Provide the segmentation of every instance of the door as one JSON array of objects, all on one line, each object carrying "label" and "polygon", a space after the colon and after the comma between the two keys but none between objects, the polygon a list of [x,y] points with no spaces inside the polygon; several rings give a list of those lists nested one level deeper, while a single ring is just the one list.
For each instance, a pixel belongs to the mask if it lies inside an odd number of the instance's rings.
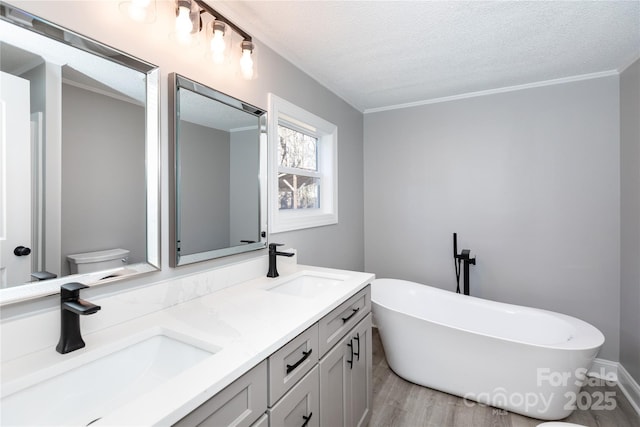
[{"label": "door", "polygon": [[0,188],[2,192],[0,196],[0,288],[30,281],[31,259],[29,255],[31,242],[31,158],[30,147],[31,143],[30,128],[30,81],[2,72],[0,76]]}]

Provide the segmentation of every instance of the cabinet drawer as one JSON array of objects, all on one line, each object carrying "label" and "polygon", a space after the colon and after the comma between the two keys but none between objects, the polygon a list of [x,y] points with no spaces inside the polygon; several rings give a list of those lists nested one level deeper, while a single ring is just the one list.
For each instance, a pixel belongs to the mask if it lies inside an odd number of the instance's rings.
[{"label": "cabinet drawer", "polygon": [[318,325],[315,324],[296,337],[270,356],[268,359],[269,381],[269,406],[272,406],[317,363],[319,358],[318,353]]},{"label": "cabinet drawer", "polygon": [[267,408],[267,362],[263,361],[251,370],[176,423],[175,426],[239,426],[249,426],[265,413]]},{"label": "cabinet drawer", "polygon": [[317,364],[309,373],[286,394],[274,407],[269,410],[270,427],[319,427],[319,372]]},{"label": "cabinet drawer", "polygon": [[318,322],[319,330],[319,340],[320,358],[335,345],[339,342],[342,337],[371,311],[371,302],[370,285],[367,286],[324,317]]}]

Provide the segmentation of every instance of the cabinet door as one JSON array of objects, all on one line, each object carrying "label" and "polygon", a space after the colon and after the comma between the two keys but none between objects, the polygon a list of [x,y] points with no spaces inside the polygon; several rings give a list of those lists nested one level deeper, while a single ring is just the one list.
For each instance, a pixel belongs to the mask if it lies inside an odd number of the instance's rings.
[{"label": "cabinet door", "polygon": [[349,370],[350,416],[350,426],[366,426],[371,416],[372,394],[372,362],[371,313],[347,335],[351,337],[354,351],[353,368]]},{"label": "cabinet door", "polygon": [[322,426],[341,427],[365,426],[369,421],[371,414],[372,392],[372,357],[371,334],[371,314],[369,314],[342,339],[320,362],[320,390],[321,422]]},{"label": "cabinet door", "polygon": [[348,345],[350,341],[350,337],[346,336],[319,362],[320,378],[320,415],[322,426],[340,427],[344,427],[348,426],[348,416],[347,412],[348,406],[347,398],[348,394],[348,376],[350,351]]}]

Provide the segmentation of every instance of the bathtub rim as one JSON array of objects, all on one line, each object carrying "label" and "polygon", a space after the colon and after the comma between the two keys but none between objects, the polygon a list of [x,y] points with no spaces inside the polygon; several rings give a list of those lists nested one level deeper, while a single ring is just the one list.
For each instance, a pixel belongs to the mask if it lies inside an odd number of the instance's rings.
[{"label": "bathtub rim", "polygon": [[[578,318],[549,310],[490,300],[472,296],[459,294],[433,286],[407,280],[390,278],[376,278],[371,283],[371,301],[373,306],[377,305],[384,308],[416,319],[467,333],[479,335],[493,339],[536,347],[563,350],[599,350],[605,342],[605,338],[601,331],[594,326]],[[401,311],[380,301],[376,296],[376,282],[380,283],[393,282],[399,282],[415,286],[425,287],[424,292],[435,292],[450,297],[471,298],[473,302],[494,306],[500,309],[515,308],[519,310],[534,311],[543,313],[567,322],[573,329],[572,339],[558,343],[541,344],[528,341],[509,338],[472,329],[452,325]]]}]

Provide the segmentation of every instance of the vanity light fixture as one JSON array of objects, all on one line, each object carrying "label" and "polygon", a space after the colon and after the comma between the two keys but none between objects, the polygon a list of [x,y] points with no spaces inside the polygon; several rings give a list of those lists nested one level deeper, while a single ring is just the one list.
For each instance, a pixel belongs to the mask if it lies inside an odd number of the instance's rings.
[{"label": "vanity light fixture", "polygon": [[202,21],[200,17],[204,14],[210,15],[213,19],[211,23],[207,25],[208,36],[211,38],[210,43],[211,54],[214,62],[218,64],[225,62],[225,58],[229,53],[230,40],[229,27],[243,39],[240,45],[241,52],[239,64],[241,74],[244,78],[249,80],[255,77],[255,63],[254,58],[255,46],[251,36],[225,17],[203,0],[176,0],[176,36],[179,41],[189,42],[192,35],[202,30]]}]

